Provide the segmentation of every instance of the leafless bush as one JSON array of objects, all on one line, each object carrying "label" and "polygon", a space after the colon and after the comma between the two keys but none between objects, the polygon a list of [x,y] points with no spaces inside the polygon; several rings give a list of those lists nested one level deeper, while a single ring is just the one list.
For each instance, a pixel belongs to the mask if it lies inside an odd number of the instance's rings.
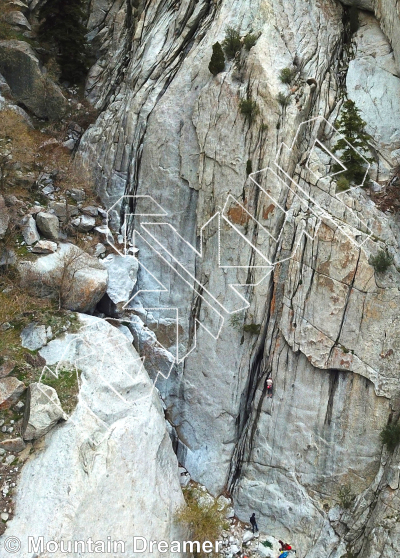
[{"label": "leafless bush", "polygon": [[59,260],[56,266],[49,271],[44,272],[37,268],[34,262],[25,262],[20,266],[21,278],[21,287],[26,289],[40,297],[51,297],[57,298],[58,304],[58,310],[66,307],[68,299],[76,285],[76,276],[79,271],[85,268],[86,265],[85,260],[87,255],[76,246],[72,246],[70,249],[59,256]]},{"label": "leafless bush", "polygon": [[63,254],[60,258],[60,262],[58,266],[48,273],[44,274],[42,278],[44,284],[49,287],[52,291],[56,293],[58,301],[58,308],[60,309],[65,306],[65,304],[72,290],[73,290],[76,279],[76,274],[85,267],[85,255],[78,247],[72,247],[69,251]]}]

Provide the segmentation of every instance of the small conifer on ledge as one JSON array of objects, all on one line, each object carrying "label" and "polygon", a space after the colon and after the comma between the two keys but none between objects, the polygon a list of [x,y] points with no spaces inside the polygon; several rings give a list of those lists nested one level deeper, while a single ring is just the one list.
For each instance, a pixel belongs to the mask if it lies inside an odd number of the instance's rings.
[{"label": "small conifer on ledge", "polygon": [[213,46],[213,53],[208,67],[210,71],[214,76],[223,71],[225,67],[225,57],[221,46],[219,42],[216,42]]}]

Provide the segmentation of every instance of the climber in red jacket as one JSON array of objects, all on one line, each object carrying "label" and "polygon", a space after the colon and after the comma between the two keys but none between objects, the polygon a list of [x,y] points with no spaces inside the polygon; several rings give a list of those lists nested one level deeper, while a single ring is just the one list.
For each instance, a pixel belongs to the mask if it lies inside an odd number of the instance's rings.
[{"label": "climber in red jacket", "polygon": [[292,546],[287,543],[282,542],[284,541],[279,540],[280,546],[281,544],[280,552],[285,551],[287,551],[292,550]]},{"label": "climber in red jacket", "polygon": [[273,390],[273,382],[271,378],[269,377],[267,380],[266,384],[267,386],[267,397],[272,398]]}]

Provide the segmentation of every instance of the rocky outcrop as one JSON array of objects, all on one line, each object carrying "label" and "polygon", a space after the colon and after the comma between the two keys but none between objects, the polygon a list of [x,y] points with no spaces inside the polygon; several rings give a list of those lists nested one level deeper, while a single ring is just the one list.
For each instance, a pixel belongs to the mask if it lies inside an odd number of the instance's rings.
[{"label": "rocky outcrop", "polygon": [[400,12],[397,0],[341,0],[342,4],[373,12],[378,20],[382,30],[391,43],[396,61],[398,70],[400,69],[400,29],[399,25],[400,19]]},{"label": "rocky outcrop", "polygon": [[400,68],[400,12],[398,2],[395,0],[375,0],[375,13],[384,33],[389,39],[392,46],[397,64],[398,71]]},{"label": "rocky outcrop", "polygon": [[356,104],[368,125],[367,130],[372,136],[380,154],[380,159],[379,163],[381,176],[385,175],[389,178],[389,170],[396,165],[400,152],[400,134],[395,123],[400,118],[400,105],[397,101],[400,95],[400,67],[396,64],[393,54],[393,49],[373,16],[368,14],[360,14],[360,28],[356,34],[354,40],[355,51],[354,59],[350,61],[346,79],[346,83],[348,95]]},{"label": "rocky outcrop", "polygon": [[21,276],[22,284],[34,290],[41,296],[48,296],[57,297],[64,308],[75,311],[88,312],[92,311],[106,292],[108,273],[104,266],[96,259],[74,245],[67,243],[60,243],[58,250],[46,256],[39,257],[34,261],[19,261],[18,266]]},{"label": "rocky outcrop", "polygon": [[40,236],[37,229],[35,221],[31,215],[26,215],[23,219],[21,224],[22,232],[25,242],[29,246],[36,243],[40,240]]},{"label": "rocky outcrop", "polygon": [[23,41],[11,40],[7,41],[0,41],[0,72],[5,78],[15,100],[25,106],[38,117],[53,120],[58,120],[65,114],[67,106],[67,102],[58,86],[47,76],[42,73],[38,59],[29,44]]},{"label": "rocky outcrop", "polygon": [[48,339],[47,336],[46,326],[37,323],[33,322],[23,329],[21,333],[21,346],[27,348],[32,351],[38,350],[46,344]]},{"label": "rocky outcrop", "polygon": [[[379,432],[398,415],[398,321],[399,287],[398,224],[376,208],[365,190],[337,194],[335,180],[328,176],[335,133],[319,116],[334,124],[345,95],[355,100],[373,136],[374,178],[383,183],[394,163],[399,139],[392,119],[400,110],[396,72],[396,3],[347,2],[377,12],[361,16],[361,26],[351,43],[343,44],[343,6],[334,0],[206,1],[131,3],[94,1],[89,35],[99,56],[86,84],[89,98],[101,112],[98,120],[83,136],[78,154],[84,168],[95,174],[100,196],[110,210],[109,225],[116,234],[137,231],[131,243],[140,257],[137,285],[121,265],[108,294],[126,302],[134,285],[138,293],[123,319],[128,323],[136,345],[160,391],[178,458],[192,476],[216,495],[226,488],[232,493],[238,517],[246,521],[253,509],[262,528],[278,538],[290,538],[302,556],[339,558],[353,551],[370,558],[397,546],[398,478],[395,462],[383,452]],[[48,436],[46,452],[31,463],[20,487],[20,510],[32,506],[38,534],[45,521],[35,502],[28,501],[28,475],[35,477],[61,455],[52,486],[53,504],[68,492],[68,519],[55,515],[43,534],[88,536],[90,523],[104,530],[109,502],[106,492],[118,450],[123,456],[125,477],[139,479],[134,485],[121,482],[112,498],[126,506],[118,515],[118,526],[147,528],[143,519],[180,502],[172,472],[172,458],[157,402],[144,409],[141,397],[132,417],[119,400],[108,399],[109,376],[95,375],[93,358],[86,363],[87,351],[98,338],[106,373],[115,368],[108,336],[111,326],[103,326],[64,358],[70,363],[79,356],[84,368],[81,398],[73,417],[79,419],[76,430],[69,421]],[[228,26],[258,36],[250,50],[242,49],[234,62],[226,60],[225,70],[213,78],[208,69],[213,43],[223,41]],[[149,384],[140,371],[140,385],[126,385],[119,376],[113,378],[124,399],[148,394]],[[376,273],[369,258],[387,248],[395,260],[386,273]],[[66,345],[59,341],[50,343],[40,352],[50,364],[58,361]],[[357,499],[347,513],[339,507],[341,487],[349,483]],[[139,505],[127,514],[131,500],[146,493],[146,513],[139,516]],[[159,486],[160,456],[166,456],[166,472],[168,489]],[[131,339],[125,338],[117,353],[123,366]],[[292,84],[281,83],[280,74],[285,67],[291,71]],[[11,532],[21,530],[28,513],[22,511]],[[274,397],[266,397],[266,378],[274,379]],[[257,104],[250,118],[244,100]],[[150,456],[143,470],[137,454]],[[95,416],[83,414],[85,401]],[[389,90],[391,107],[381,97]],[[145,482],[158,488],[150,495]],[[250,304],[245,308],[238,289]],[[154,435],[145,437],[149,425]]]},{"label": "rocky outcrop", "polygon": [[63,410],[60,403],[59,398],[55,389],[42,383],[34,383],[30,384],[28,389],[22,430],[24,440],[29,441],[40,438],[49,432],[57,423],[67,420],[67,416]]},{"label": "rocky outcrop", "polygon": [[24,15],[19,11],[10,11],[3,16],[4,21],[5,21],[10,24],[16,26],[25,30],[31,30],[31,27],[28,21]]},{"label": "rocky outcrop", "polygon": [[103,265],[107,268],[109,276],[107,290],[107,294],[108,296],[114,304],[121,307],[129,302],[137,279],[138,265],[139,267],[138,260],[134,257],[129,255],[123,256],[115,254],[111,254],[102,260]]},{"label": "rocky outcrop", "polygon": [[40,232],[47,238],[54,241],[57,241],[59,236],[59,222],[57,216],[53,214],[44,212],[37,213],[36,222],[37,226]]},{"label": "rocky outcrop", "polygon": [[[173,522],[174,512],[183,502],[179,481],[178,466],[166,428],[160,401],[137,354],[127,339],[107,322],[82,315],[82,328],[78,334],[52,341],[40,352],[49,366],[61,361],[67,367],[79,362],[82,384],[78,405],[68,421],[47,434],[43,448],[24,467],[21,474],[14,518],[8,524],[6,536],[17,536],[23,543],[18,555],[22,558],[28,558],[27,536],[42,537],[46,540],[104,540],[104,533],[112,533],[112,540],[126,541],[126,551],[119,549],[112,554],[121,558],[132,550],[132,537],[136,534],[148,539],[171,540],[181,537]],[[62,556],[62,552],[54,552],[54,557]],[[161,558],[161,554],[154,552],[154,556]],[[103,364],[99,371],[99,358]],[[121,397],[114,397],[117,391]]]}]

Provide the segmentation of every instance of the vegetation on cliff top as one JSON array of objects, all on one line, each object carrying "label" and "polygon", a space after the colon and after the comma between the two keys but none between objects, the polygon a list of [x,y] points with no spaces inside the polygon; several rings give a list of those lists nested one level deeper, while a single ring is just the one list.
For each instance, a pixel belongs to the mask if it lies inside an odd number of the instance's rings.
[{"label": "vegetation on cliff top", "polygon": [[[334,153],[339,153],[338,157],[346,168],[344,172],[342,165],[336,163],[331,166],[334,173],[342,173],[340,176],[346,178],[350,186],[367,185],[369,181],[368,172],[368,164],[373,160],[366,155],[369,149],[369,142],[372,138],[365,130],[366,123],[361,117],[358,109],[353,101],[348,100],[344,103],[341,116],[336,123],[336,127],[343,137],[339,139],[333,148]],[[341,184],[340,189],[345,189]]]}]

